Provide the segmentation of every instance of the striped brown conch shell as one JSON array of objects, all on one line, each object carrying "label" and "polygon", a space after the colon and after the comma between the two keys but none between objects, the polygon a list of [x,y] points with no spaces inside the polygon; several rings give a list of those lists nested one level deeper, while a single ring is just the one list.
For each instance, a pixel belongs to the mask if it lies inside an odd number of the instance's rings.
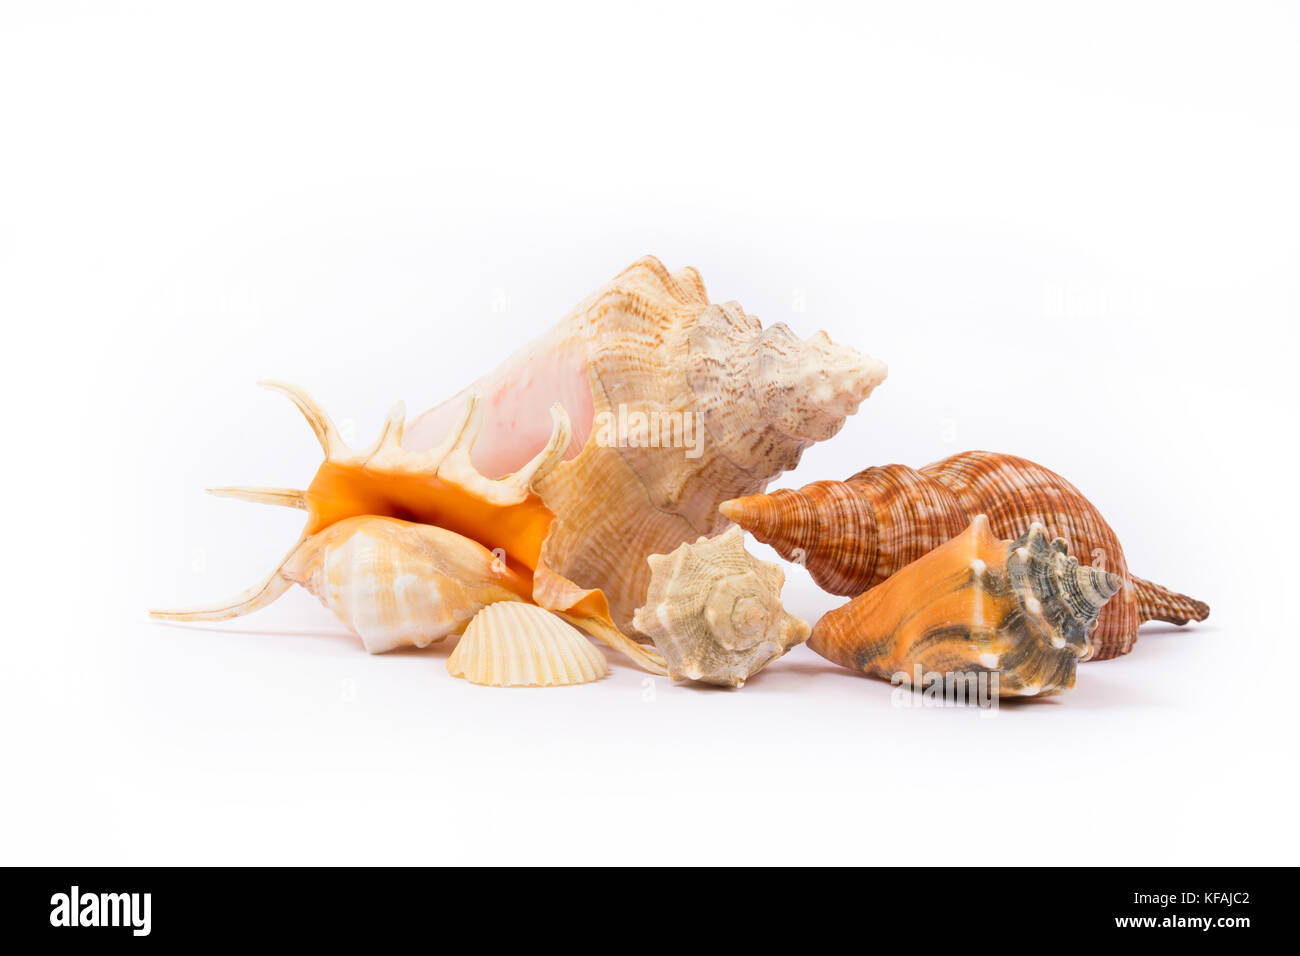
[{"label": "striped brown conch shell", "polygon": [[976,514],[987,514],[993,534],[1013,538],[1032,522],[1042,523],[1048,535],[1065,539],[1074,555],[1118,575],[1122,582],[1121,594],[1103,609],[1096,633],[1092,635],[1090,659],[1103,660],[1129,653],[1136,640],[1139,626],[1150,619],[1182,624],[1208,617],[1208,605],[1130,574],[1118,538],[1095,507],[1066,479],[1031,461],[1005,454],[971,450],[916,470],[899,464],[868,468],[845,481],[817,481],[798,490],[781,490],[725,502],[720,511],[789,560],[803,564],[819,586],[833,594],[860,595],[962,531]]},{"label": "striped brown conch shell", "polygon": [[933,674],[949,681],[978,679],[979,674],[996,675],[996,696],[1037,696],[1057,693],[1074,685],[1077,661],[1088,656],[1089,635],[1097,625],[1098,614],[1122,585],[1119,576],[1078,563],[1061,538],[1050,543],[1041,524],[1034,524],[1026,534],[1012,542],[994,537],[987,517],[978,514],[966,530],[841,607],[826,614],[814,627],[808,643],[815,652],[840,665],[899,683],[915,684]]},{"label": "striped brown conch shell", "polygon": [[[484,398],[484,422],[472,461],[486,475],[510,473],[545,444],[550,434],[544,410],[557,401],[568,411],[574,427],[564,461],[536,482],[536,492],[555,517],[543,550],[548,567],[583,588],[600,589],[608,600],[615,624],[634,634],[633,611],[644,603],[652,572],[646,558],[723,531],[728,523],[717,511],[721,501],[762,491],[771,479],[794,467],[809,444],[832,437],[887,373],[883,364],[818,334],[801,341],[782,323],[766,327],[735,303],[711,304],[698,273],[690,268],[670,274],[656,258],[643,257],[574,309],[558,326],[469,387]],[[462,400],[459,396],[413,420],[402,442],[410,450],[429,448],[440,439]]]}]

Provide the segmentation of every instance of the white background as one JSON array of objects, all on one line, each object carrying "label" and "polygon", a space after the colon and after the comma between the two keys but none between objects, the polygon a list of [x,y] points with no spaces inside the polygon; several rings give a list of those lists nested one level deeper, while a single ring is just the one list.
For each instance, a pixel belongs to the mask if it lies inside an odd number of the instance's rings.
[{"label": "white background", "polygon": [[[7,863],[469,862],[1296,863],[1295,327],[1300,316],[1300,14],[1287,4],[811,4],[291,5],[5,4],[0,15],[0,312],[5,326],[0,858]],[[838,669],[801,647],[737,692],[653,682],[615,656],[608,680],[574,689],[497,691],[450,679],[443,648],[371,658],[310,595],[297,590],[260,615],[209,628],[155,625],[146,607],[226,597],[270,570],[298,533],[301,515],[203,496],[210,484],[303,485],[320,452],[292,406],[252,383],[268,375],[304,384],[363,442],[399,397],[415,412],[455,392],[645,252],[700,271],[713,297],[808,335],[819,328],[889,363],[890,377],[839,434],[775,484],[789,487],[891,461],[918,465],[969,447],[1020,453],[1065,474],[1093,498],[1121,537],[1134,572],[1209,601],[1212,618],[1190,629],[1150,626],[1129,658],[1083,666],[1074,691],[999,711],[899,709],[889,686]],[[811,620],[838,603],[788,565],[787,607]]]}]

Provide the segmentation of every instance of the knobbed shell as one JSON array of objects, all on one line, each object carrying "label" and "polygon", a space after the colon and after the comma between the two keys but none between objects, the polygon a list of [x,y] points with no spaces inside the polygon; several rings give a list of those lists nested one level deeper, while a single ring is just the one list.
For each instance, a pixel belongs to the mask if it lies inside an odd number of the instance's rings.
[{"label": "knobbed shell", "polygon": [[[735,303],[711,304],[699,275],[693,268],[670,274],[656,258],[642,258],[578,306],[558,326],[469,388],[485,398],[485,422],[473,462],[485,475],[510,472],[547,439],[543,408],[560,401],[572,416],[573,432],[564,461],[536,482],[536,491],[556,517],[542,551],[545,565],[582,588],[599,589],[608,600],[613,622],[626,632],[634,631],[633,611],[645,601],[652,571],[645,558],[722,531],[727,521],[717,512],[721,501],[761,491],[771,479],[796,465],[805,447],[834,435],[887,373],[883,364],[830,341],[823,332],[801,341],[782,323],[766,328]],[[408,449],[428,448],[442,436],[459,396],[413,420],[403,441]]]},{"label": "knobbed shell", "polygon": [[635,612],[634,622],[637,630],[650,636],[667,663],[669,676],[676,680],[693,680],[738,687],[759,670],[807,638],[810,630],[806,622],[784,611],[780,599],[785,575],[778,565],[756,559],[744,550],[742,531],[734,526],[722,535],[681,545],[670,554],[650,556],[651,579],[646,604]]},{"label": "knobbed shell", "polygon": [[965,531],[816,622],[808,643],[813,650],[835,663],[882,678],[912,684],[920,674],[969,680],[981,673],[996,674],[998,696],[1036,696],[1057,693],[1074,685],[1077,662],[1089,655],[1089,636],[1096,626],[1099,612],[1122,585],[1120,576],[1077,563],[1063,539],[1049,540],[1042,525],[1035,523],[1025,535],[1011,542],[995,538],[988,517],[978,514]]},{"label": "knobbed shell", "polygon": [[541,607],[517,602],[503,602],[487,606],[473,618],[446,663],[450,675],[478,684],[494,686],[553,686],[578,684],[598,680],[608,674],[608,664],[603,654],[574,628]]},{"label": "knobbed shell", "polygon": [[1105,608],[1092,642],[1092,659],[1105,660],[1131,651],[1141,622],[1153,619],[1180,624],[1207,618],[1210,608],[1201,602],[1130,574],[1117,536],[1091,502],[1064,478],[1036,463],[1010,455],[971,450],[916,470],[899,464],[868,468],[844,481],[818,481],[797,490],[781,490],[722,503],[720,511],[786,558],[803,563],[819,586],[834,594],[855,595],[870,589],[962,531],[976,514],[986,514],[994,534],[1013,537],[1034,521],[1043,524],[1049,536],[1065,538],[1076,557],[1119,575],[1123,592]]}]

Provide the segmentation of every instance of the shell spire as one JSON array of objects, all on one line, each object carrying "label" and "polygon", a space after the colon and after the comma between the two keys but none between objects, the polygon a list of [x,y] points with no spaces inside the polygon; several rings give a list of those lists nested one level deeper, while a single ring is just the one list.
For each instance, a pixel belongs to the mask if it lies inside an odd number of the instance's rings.
[{"label": "shell spire", "polygon": [[1193,620],[1198,622],[1206,620],[1210,612],[1209,604],[1170,590],[1152,582],[1134,576],[1131,578],[1136,596],[1138,610],[1143,620],[1155,620],[1184,626]]},{"label": "shell spire", "polygon": [[1049,542],[1044,525],[1034,522],[1026,534],[1008,545],[1007,575],[1024,615],[1029,618],[1040,618],[1046,624],[1041,629],[1054,647],[1069,646],[1081,660],[1091,655],[1089,636],[1097,626],[1100,612],[1121,587],[1123,581],[1117,575],[1089,566],[1080,565],[1077,559],[1070,555],[1067,542],[1060,537]]}]

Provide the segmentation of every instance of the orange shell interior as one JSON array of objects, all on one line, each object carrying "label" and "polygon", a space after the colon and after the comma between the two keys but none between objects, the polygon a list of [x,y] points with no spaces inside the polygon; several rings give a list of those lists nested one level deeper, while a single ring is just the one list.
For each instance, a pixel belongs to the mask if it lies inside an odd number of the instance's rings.
[{"label": "orange shell interior", "polygon": [[[460,486],[436,476],[373,471],[360,464],[325,461],[313,479],[306,492],[308,515],[307,534],[315,534],[340,521],[357,516],[381,516],[436,526],[472,539],[490,550],[503,554],[506,565],[527,585],[528,593],[520,592],[523,598],[531,601],[533,580],[541,560],[541,549],[555,516],[537,495],[531,493],[521,502],[504,506],[487,502]],[[608,605],[602,593],[596,590],[570,608],[557,609],[580,615],[609,616]]]}]

